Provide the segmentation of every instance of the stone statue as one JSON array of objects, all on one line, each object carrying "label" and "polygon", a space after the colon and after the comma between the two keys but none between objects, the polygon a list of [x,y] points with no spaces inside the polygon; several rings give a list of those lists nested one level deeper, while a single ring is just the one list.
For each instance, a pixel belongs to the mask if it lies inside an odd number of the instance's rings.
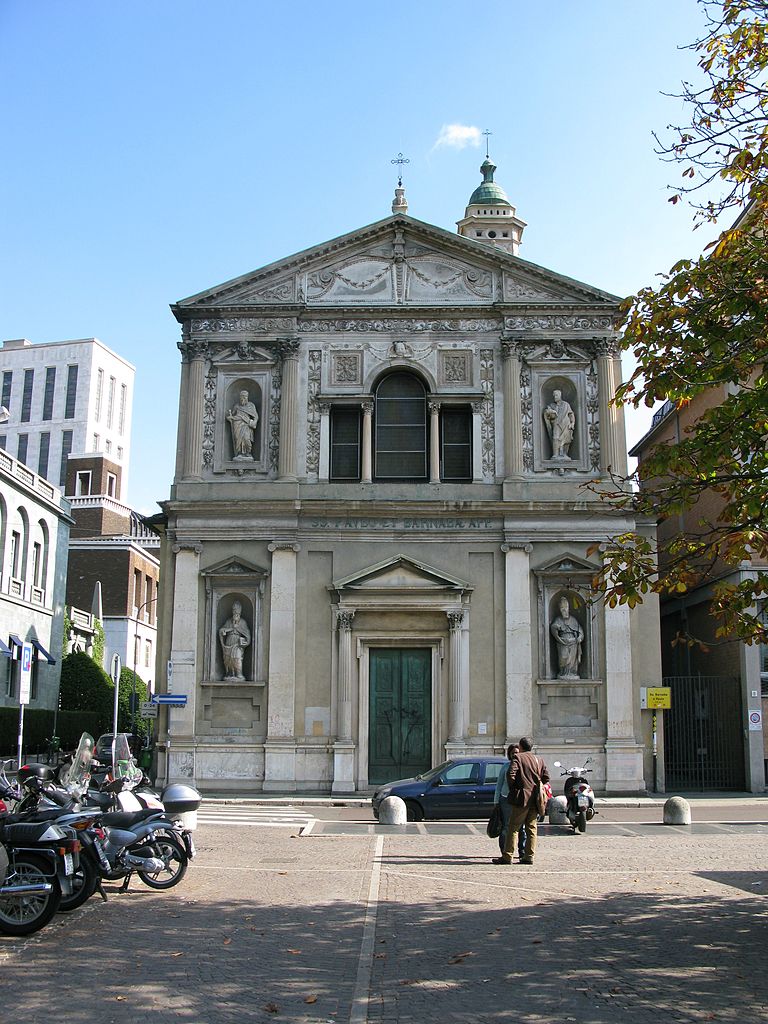
[{"label": "stone statue", "polygon": [[236,600],[233,604],[231,616],[218,631],[222,648],[225,673],[224,678],[240,681],[244,681],[243,668],[243,658],[244,650],[251,642],[251,635],[249,627],[246,621],[242,616],[242,603]]},{"label": "stone statue", "polygon": [[562,392],[556,388],[553,392],[553,403],[547,406],[543,414],[547,430],[552,446],[552,458],[556,460],[570,460],[569,449],[573,439],[575,424],[575,415],[569,403],[562,398]]},{"label": "stone statue", "polygon": [[232,408],[226,415],[231,427],[234,459],[253,459],[252,450],[255,431],[258,425],[259,417],[255,404],[250,401],[249,391],[241,390],[239,396],[239,404]]},{"label": "stone statue", "polygon": [[557,645],[558,665],[558,679],[579,679],[579,668],[582,656],[582,645],[584,638],[584,632],[578,620],[571,614],[570,605],[567,597],[563,596],[560,600],[559,605],[560,614],[552,621],[550,629]]}]

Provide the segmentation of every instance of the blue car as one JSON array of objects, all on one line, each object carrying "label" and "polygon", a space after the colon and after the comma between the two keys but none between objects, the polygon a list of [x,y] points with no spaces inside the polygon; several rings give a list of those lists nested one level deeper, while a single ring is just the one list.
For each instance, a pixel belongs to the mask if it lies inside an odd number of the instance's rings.
[{"label": "blue car", "polygon": [[497,779],[500,773],[505,770],[509,763],[505,757],[465,757],[448,760],[420,776],[387,783],[377,788],[372,797],[373,816],[378,820],[381,801],[390,796],[400,797],[406,803],[408,821],[419,821],[426,819],[487,818],[491,812]]}]

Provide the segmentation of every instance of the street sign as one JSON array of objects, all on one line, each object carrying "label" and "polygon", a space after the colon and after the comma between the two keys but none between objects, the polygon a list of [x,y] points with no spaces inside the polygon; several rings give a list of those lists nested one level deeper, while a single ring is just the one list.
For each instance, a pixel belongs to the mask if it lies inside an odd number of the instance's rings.
[{"label": "street sign", "polygon": [[111,677],[113,682],[118,686],[121,672],[121,660],[119,654],[115,653],[113,656],[111,664]]},{"label": "street sign", "polygon": [[641,709],[667,710],[671,709],[671,687],[641,687]]},{"label": "street sign", "polygon": [[762,713],[760,710],[750,709],[748,715],[748,725],[749,731],[762,731]]},{"label": "street sign", "polygon": [[25,705],[29,704],[30,699],[32,668],[32,663],[33,645],[29,642],[24,642],[22,646],[20,665],[20,682],[19,703]]},{"label": "street sign", "polygon": [[140,703],[139,712],[140,717],[146,719],[153,718],[157,718],[159,709],[158,706],[151,701],[150,701]]},{"label": "street sign", "polygon": [[187,695],[179,694],[162,694],[153,696],[153,701],[158,704],[181,707],[186,706],[187,700]]}]

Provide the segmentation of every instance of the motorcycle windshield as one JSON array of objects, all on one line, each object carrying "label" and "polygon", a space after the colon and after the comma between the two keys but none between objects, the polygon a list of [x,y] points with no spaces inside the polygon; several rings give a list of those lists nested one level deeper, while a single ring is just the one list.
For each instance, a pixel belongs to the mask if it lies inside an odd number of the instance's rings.
[{"label": "motorcycle windshield", "polygon": [[143,776],[132,755],[127,734],[119,733],[115,738],[113,744],[113,775],[115,779],[122,778],[128,783],[136,782]]},{"label": "motorcycle windshield", "polygon": [[87,733],[83,733],[71,764],[60,773],[60,780],[63,786],[67,788],[75,786],[86,786],[90,777],[91,765],[95,743],[93,737]]}]

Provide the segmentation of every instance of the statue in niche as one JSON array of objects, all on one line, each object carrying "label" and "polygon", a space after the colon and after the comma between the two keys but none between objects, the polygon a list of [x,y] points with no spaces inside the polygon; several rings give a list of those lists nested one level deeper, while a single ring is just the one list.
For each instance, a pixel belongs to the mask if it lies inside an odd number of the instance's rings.
[{"label": "statue in niche", "polygon": [[558,662],[558,679],[579,679],[579,668],[582,657],[582,646],[584,638],[584,632],[578,620],[572,615],[568,598],[564,595],[559,602],[559,615],[552,621],[550,629],[556,643]]},{"label": "statue in niche", "polygon": [[243,660],[244,650],[251,642],[251,635],[249,627],[246,621],[242,616],[242,603],[236,600],[232,606],[231,616],[218,631],[222,649],[225,673],[224,678],[239,681],[244,681],[243,668]]},{"label": "statue in niche", "polygon": [[552,459],[562,461],[570,459],[569,451],[573,438],[575,426],[575,415],[569,403],[563,399],[561,390],[555,389],[553,393],[553,402],[545,408],[543,415],[552,447]]},{"label": "statue in niche", "polygon": [[255,433],[259,419],[258,412],[254,403],[250,401],[250,396],[248,390],[242,389],[239,395],[239,403],[226,413],[226,417],[231,427],[233,450],[233,456],[235,460],[247,459],[252,460],[252,450]]}]

